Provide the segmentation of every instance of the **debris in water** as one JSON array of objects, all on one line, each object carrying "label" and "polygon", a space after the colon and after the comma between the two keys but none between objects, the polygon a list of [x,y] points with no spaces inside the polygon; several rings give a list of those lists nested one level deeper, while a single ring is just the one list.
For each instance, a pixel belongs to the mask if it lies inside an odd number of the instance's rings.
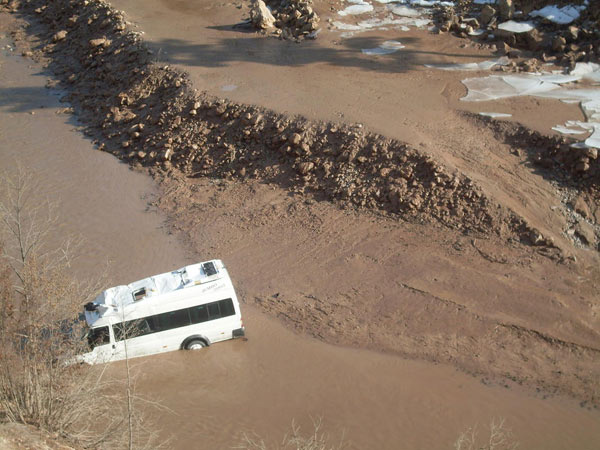
[{"label": "debris in water", "polygon": [[390,54],[395,52],[406,47],[397,41],[385,41],[379,46],[375,48],[367,49],[361,49],[362,53],[370,55],[381,55]]}]

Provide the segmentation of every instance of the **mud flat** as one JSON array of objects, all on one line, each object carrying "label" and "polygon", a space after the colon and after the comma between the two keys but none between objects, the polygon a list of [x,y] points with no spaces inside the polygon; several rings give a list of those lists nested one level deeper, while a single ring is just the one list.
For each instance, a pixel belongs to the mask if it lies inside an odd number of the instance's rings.
[{"label": "mud flat", "polygon": [[[501,204],[464,174],[401,142],[367,132],[356,126],[317,123],[196,93],[184,73],[153,63],[142,42],[126,31],[123,17],[101,3],[89,2],[89,10],[33,10],[29,37],[16,27],[15,34],[24,52],[35,58],[49,57],[49,66],[61,78],[80,119],[99,146],[138,167],[149,166],[162,189],[154,204],[168,213],[170,227],[187,235],[186,246],[203,257],[221,256],[236,275],[251,320],[263,320],[257,311],[266,311],[291,328],[324,341],[453,365],[491,385],[467,397],[484,398],[482,392],[514,392],[521,403],[538,389],[540,397],[565,392],[586,407],[598,403],[598,320],[597,253],[586,248],[577,249],[558,232],[542,235],[511,208]],[[514,169],[515,178],[522,176],[528,191],[513,191],[524,198],[521,209],[537,209],[545,224],[564,221],[532,200],[554,201],[557,195],[551,184],[538,177],[531,180],[527,166]],[[385,427],[378,448],[387,448],[396,432],[399,440],[409,439],[398,425],[371,413]],[[290,398],[286,391],[302,396],[301,383],[282,367],[283,380],[294,380],[264,398]],[[397,357],[335,349],[368,361],[375,358],[399,364]],[[348,404],[323,395],[321,408],[305,407],[329,411],[327,404],[337,405],[348,414]],[[439,200],[455,202],[463,215],[441,213],[449,207]],[[332,373],[344,374],[330,364],[316,378],[328,379]],[[364,449],[370,437],[356,433],[351,439]],[[313,343],[316,347],[305,351],[309,361],[316,355],[322,343]],[[415,389],[417,405],[430,385]],[[414,447],[436,448],[424,430],[425,442]],[[279,424],[298,414],[290,408],[288,417],[278,413]],[[261,389],[252,384],[253,392],[273,391],[271,382]],[[451,443],[455,430],[435,442]],[[271,350],[258,346],[255,361]],[[387,195],[378,200],[376,191],[387,185]],[[384,416],[393,421],[399,411],[390,409]],[[276,361],[288,366],[293,362],[281,355]],[[441,379],[456,372],[445,366]],[[594,422],[596,413],[579,410]],[[494,160],[505,163],[504,154],[497,152]],[[248,428],[269,429],[253,421]],[[217,419],[206,417],[206,424],[220,424]],[[351,384],[337,394],[345,398]],[[511,161],[510,168],[519,167],[520,161]],[[477,178],[485,179],[489,172],[482,171]],[[547,401],[572,403],[560,398]],[[546,447],[548,436],[539,436]],[[458,397],[452,400],[467,407]]]}]

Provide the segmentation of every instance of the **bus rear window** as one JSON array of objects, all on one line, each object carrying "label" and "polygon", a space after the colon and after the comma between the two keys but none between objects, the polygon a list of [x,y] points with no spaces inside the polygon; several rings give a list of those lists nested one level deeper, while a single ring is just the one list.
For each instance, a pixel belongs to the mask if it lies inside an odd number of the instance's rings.
[{"label": "bus rear window", "polygon": [[106,344],[110,343],[110,338],[108,326],[94,328],[90,330],[87,337],[89,346],[92,349],[97,346]]}]

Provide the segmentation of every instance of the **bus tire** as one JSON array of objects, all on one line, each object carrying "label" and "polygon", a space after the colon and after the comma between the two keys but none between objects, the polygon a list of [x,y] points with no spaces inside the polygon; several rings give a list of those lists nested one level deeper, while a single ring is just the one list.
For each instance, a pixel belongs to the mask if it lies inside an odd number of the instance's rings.
[{"label": "bus tire", "polygon": [[199,350],[207,346],[207,345],[203,340],[197,339],[193,339],[186,343],[185,348],[187,350]]}]

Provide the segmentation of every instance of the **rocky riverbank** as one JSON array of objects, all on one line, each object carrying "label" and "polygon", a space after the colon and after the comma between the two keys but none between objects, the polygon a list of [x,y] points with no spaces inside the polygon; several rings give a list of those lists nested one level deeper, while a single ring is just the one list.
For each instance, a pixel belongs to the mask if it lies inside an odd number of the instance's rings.
[{"label": "rocky riverbank", "polygon": [[577,62],[598,62],[600,58],[600,3],[583,0],[572,1],[540,0],[499,0],[497,1],[462,1],[453,6],[440,6],[435,10],[434,15],[438,30],[442,32],[451,32],[459,36],[470,39],[493,46],[499,55],[508,55],[516,61],[512,69],[534,72],[540,69],[541,64],[548,62],[555,63],[573,68]]},{"label": "rocky riverbank", "polygon": [[253,106],[239,104],[197,93],[183,72],[170,67],[153,63],[153,57],[135,32],[128,31],[123,15],[102,1],[49,3],[33,0],[8,3],[7,7],[33,17],[33,28],[41,40],[23,54],[37,58],[45,58],[67,92],[63,99],[73,105],[88,134],[95,139],[99,148],[131,163],[166,171],[179,170],[191,177],[252,178],[282,185],[290,189],[329,199],[346,207],[371,209],[412,221],[436,221],[450,228],[476,233],[498,235],[506,239],[551,248],[553,243],[515,214],[485,195],[473,181],[403,143],[367,132],[359,126],[316,123],[296,117],[289,117]]}]

